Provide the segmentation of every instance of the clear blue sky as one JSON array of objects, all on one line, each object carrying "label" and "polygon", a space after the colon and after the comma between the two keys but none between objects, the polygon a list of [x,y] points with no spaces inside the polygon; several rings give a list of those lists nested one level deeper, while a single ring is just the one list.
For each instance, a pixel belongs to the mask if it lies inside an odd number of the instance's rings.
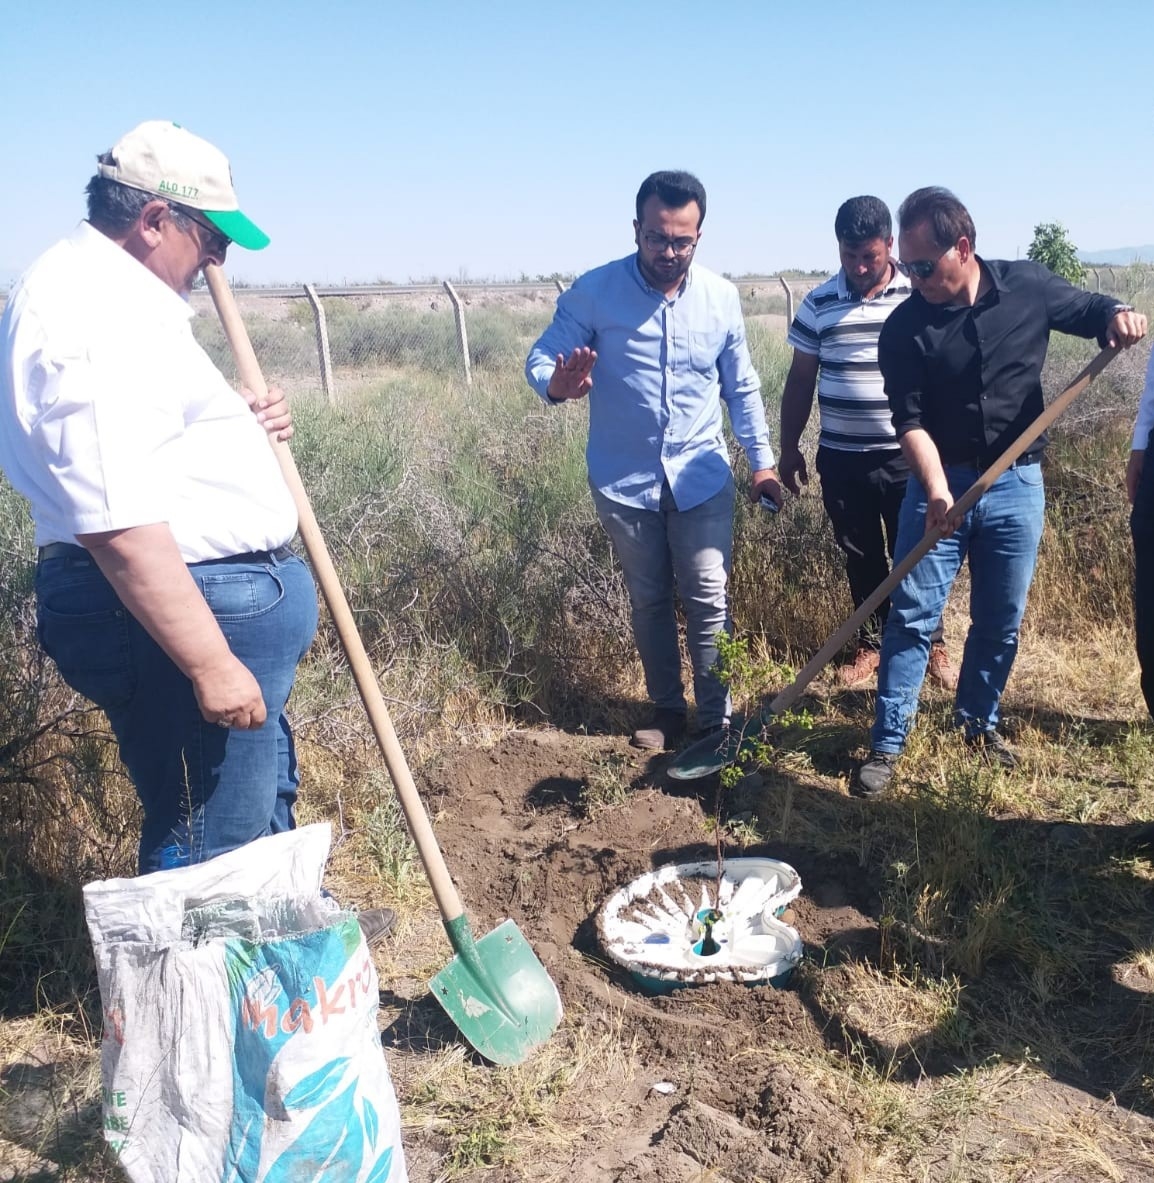
[{"label": "clear blue sky", "polygon": [[1023,0],[808,2],[725,0],[639,4],[629,0],[368,2],[360,0],[86,4],[0,0],[0,151],[0,277],[8,277],[78,221],[95,154],[142,119],[171,117],[228,153],[242,206],[274,240],[261,255],[235,250],[228,269],[249,282],[504,277],[585,269],[631,251],[632,201],[640,180],[654,168],[683,167],[699,173],[710,198],[699,261],[737,274],[835,265],[832,220],[841,199],[873,192],[895,206],[913,187],[941,183],[954,189],[975,215],[979,250],[990,257],[1023,255],[1036,222],[1060,220],[1083,250],[1154,242],[1154,0]]}]

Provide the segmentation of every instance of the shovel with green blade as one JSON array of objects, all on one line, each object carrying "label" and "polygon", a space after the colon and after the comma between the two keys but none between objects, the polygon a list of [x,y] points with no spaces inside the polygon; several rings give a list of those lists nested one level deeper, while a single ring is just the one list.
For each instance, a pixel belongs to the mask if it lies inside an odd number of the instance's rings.
[{"label": "shovel with green blade", "polygon": [[[724,731],[707,736],[678,754],[668,770],[668,775],[675,780],[693,780],[703,778],[739,761],[758,744],[762,730],[774,717],[791,708],[813,679],[855,634],[859,628],[944,534],[940,528],[925,534],[916,546],[895,566],[887,577],[830,638],[798,674],[793,683],[780,692],[760,714],[750,719],[735,718]],[[1117,354],[1118,350],[1107,348],[1102,350],[1020,435],[957,501],[950,516],[958,521],[1086,388]]]},{"label": "shovel with green blade", "polygon": [[[455,956],[430,982],[433,993],[470,1045],[486,1058],[500,1065],[521,1063],[553,1033],[561,1018],[562,1006],[555,984],[512,919],[479,938],[475,938],[417,791],[334,566],[287,444],[275,440],[272,445],[298,511],[300,535],[345,651],[369,719],[424,866]],[[210,264],[203,271],[244,386],[263,399],[268,390],[227,281],[218,266]]]}]

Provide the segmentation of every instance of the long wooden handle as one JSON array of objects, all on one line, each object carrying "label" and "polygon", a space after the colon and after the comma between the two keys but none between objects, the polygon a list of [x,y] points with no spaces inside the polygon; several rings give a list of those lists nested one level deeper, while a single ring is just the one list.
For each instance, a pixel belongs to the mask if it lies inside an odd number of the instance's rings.
[{"label": "long wooden handle", "polygon": [[[778,714],[790,708],[816,676],[945,533],[937,528],[926,533],[916,546],[892,569],[889,575],[830,638],[798,674],[795,680],[774,698],[767,709],[770,714]],[[1117,354],[1117,349],[1102,349],[1063,392],[1028,426],[994,464],[987,468],[954,505],[949,516],[958,521],[1041,435],[1086,388]]]},{"label": "long wooden handle", "polygon": [[[445,923],[459,919],[464,911],[408,767],[346,597],[288,445],[269,436],[283,475],[293,497],[299,518],[299,532],[349,662],[358,689]],[[268,390],[241,316],[222,270],[211,263],[204,268],[205,278],[244,385],[262,399]]]}]

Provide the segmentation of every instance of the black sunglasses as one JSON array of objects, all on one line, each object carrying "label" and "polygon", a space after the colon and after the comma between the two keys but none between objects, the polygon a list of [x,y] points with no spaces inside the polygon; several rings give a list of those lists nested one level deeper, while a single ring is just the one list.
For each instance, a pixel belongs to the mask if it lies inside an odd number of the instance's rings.
[{"label": "black sunglasses", "polygon": [[204,241],[204,247],[212,253],[223,254],[231,244],[232,240],[207,219],[193,211],[189,207],[169,202],[169,210],[200,227],[208,237]]},{"label": "black sunglasses", "polygon": [[923,281],[929,279],[934,273],[940,260],[956,248],[951,246],[934,260],[899,261],[896,265],[902,274],[915,277]]}]

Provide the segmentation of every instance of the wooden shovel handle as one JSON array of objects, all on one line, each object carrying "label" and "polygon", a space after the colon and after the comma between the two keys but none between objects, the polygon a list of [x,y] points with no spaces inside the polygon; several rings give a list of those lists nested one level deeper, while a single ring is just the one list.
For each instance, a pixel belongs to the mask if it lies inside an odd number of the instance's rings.
[{"label": "wooden shovel handle", "polygon": [[[358,689],[445,923],[458,919],[464,911],[408,767],[346,597],[288,445],[269,437],[298,513],[300,535],[349,662]],[[204,275],[244,386],[263,400],[268,389],[227,280],[218,266],[211,264],[204,267]]]},{"label": "wooden shovel handle", "polygon": [[[937,544],[944,532],[939,528],[925,534],[919,542],[891,571],[889,575],[830,638],[798,674],[794,681],[777,695],[769,705],[768,712],[775,715],[789,709],[816,676],[926,554]],[[950,516],[958,520],[991,487],[1087,387],[1120,351],[1106,348],[1102,350],[1025,430],[955,503]]]}]

